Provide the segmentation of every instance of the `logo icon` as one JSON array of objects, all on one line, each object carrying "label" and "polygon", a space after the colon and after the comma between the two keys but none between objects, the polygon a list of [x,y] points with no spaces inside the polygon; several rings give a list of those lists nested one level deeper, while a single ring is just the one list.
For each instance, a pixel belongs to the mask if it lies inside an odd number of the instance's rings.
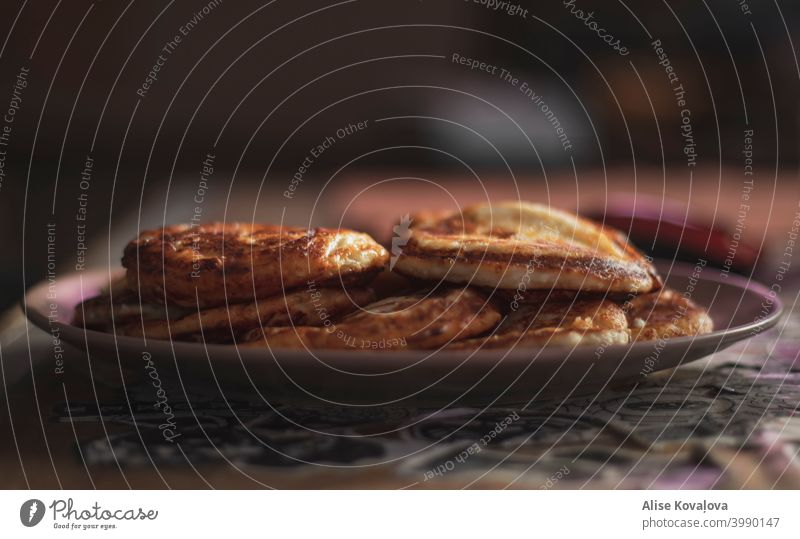
[{"label": "logo icon", "polygon": [[394,236],[392,237],[391,248],[390,271],[392,271],[399,257],[402,253],[402,249],[407,243],[411,235],[410,226],[413,219],[410,218],[409,214],[405,214],[401,219],[399,224],[394,226],[393,229]]},{"label": "logo icon", "polygon": [[27,527],[33,527],[40,523],[44,516],[45,512],[45,507],[43,501],[36,499],[32,499],[23,503],[20,509],[20,519],[23,525]]}]

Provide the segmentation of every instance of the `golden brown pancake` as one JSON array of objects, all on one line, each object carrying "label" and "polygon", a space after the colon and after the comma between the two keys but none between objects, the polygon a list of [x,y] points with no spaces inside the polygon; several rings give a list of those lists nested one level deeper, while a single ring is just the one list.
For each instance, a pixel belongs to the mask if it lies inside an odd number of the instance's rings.
[{"label": "golden brown pancake", "polygon": [[557,346],[566,346],[571,347],[579,345],[605,346],[612,344],[625,344],[629,342],[628,323],[624,312],[620,306],[610,300],[593,300],[561,301],[555,300],[538,306],[527,304],[510,313],[491,335],[457,342],[448,346],[448,350],[482,349]]},{"label": "golden brown pancake", "polygon": [[500,318],[500,313],[489,303],[484,295],[471,289],[446,289],[427,294],[423,293],[387,298],[367,306],[362,310],[345,317],[340,321],[321,328],[304,327],[266,328],[263,335],[258,331],[251,332],[252,341],[242,345],[248,347],[266,347],[268,342],[270,348],[348,349],[355,350],[393,350],[437,348],[455,340],[467,338],[484,332],[494,327]]},{"label": "golden brown pancake", "polygon": [[627,313],[631,330],[632,340],[653,340],[695,335],[709,333],[713,330],[713,322],[705,310],[674,290],[665,289],[661,291],[638,296],[630,300]]},{"label": "golden brown pancake", "polygon": [[608,292],[628,292],[643,293],[660,288],[662,283],[653,265],[628,243],[626,237],[618,231],[543,205],[524,202],[507,202],[493,205],[479,204],[443,217],[430,212],[412,219],[409,239],[395,265],[397,271],[409,276],[504,289],[554,289]]},{"label": "golden brown pancake", "polygon": [[601,300],[606,299],[622,305],[625,300],[635,296],[633,294],[611,293],[589,291],[557,290],[546,289],[521,291],[496,289],[492,295],[499,306],[509,310],[516,310],[522,305],[539,305],[552,301],[571,302],[577,300]]},{"label": "golden brown pancake", "polygon": [[338,288],[302,289],[283,295],[278,295],[256,302],[232,304],[227,307],[218,307],[195,312],[177,320],[131,324],[118,330],[121,334],[135,336],[145,335],[151,339],[165,339],[198,341],[203,340],[209,343],[231,341],[233,335],[242,335],[253,328],[294,325],[311,326],[322,326],[326,320],[351,312],[375,300],[373,291],[367,288],[356,287],[346,290]]},{"label": "golden brown pancake", "polygon": [[351,284],[365,283],[385,266],[389,257],[387,251],[366,234],[344,229],[335,230],[322,228],[310,229],[239,223],[213,223],[199,226],[179,225],[144,232],[126,247],[122,262],[127,271],[128,282],[133,290],[140,290],[143,299],[171,303],[184,306],[205,308],[263,299],[302,285],[313,279],[317,287],[340,281]]},{"label": "golden brown pancake", "polygon": [[183,317],[189,313],[189,309],[176,306],[167,307],[156,303],[140,302],[138,295],[123,287],[114,287],[113,294],[106,290],[99,295],[88,299],[75,307],[72,324],[76,326],[106,331],[111,329],[114,325],[123,325],[134,322],[149,321],[161,321]]}]

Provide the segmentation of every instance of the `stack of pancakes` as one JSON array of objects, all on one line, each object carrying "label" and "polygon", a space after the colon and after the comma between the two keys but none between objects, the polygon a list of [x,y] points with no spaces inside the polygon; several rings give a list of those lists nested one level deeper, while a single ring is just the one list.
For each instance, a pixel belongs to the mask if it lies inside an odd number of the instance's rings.
[{"label": "stack of pancakes", "polygon": [[366,234],[344,229],[300,229],[265,225],[221,224],[169,227],[144,233],[126,247],[123,264],[127,269],[126,282],[103,296],[88,300],[78,307],[76,323],[121,334],[167,339],[237,344],[248,347],[383,350],[424,349],[468,349],[621,344],[705,333],[713,329],[707,313],[680,293],[664,289],[652,262],[632,247],[621,233],[547,206],[522,202],[476,205],[451,214],[427,212],[414,216],[401,241],[395,243],[391,271],[388,252]]}]

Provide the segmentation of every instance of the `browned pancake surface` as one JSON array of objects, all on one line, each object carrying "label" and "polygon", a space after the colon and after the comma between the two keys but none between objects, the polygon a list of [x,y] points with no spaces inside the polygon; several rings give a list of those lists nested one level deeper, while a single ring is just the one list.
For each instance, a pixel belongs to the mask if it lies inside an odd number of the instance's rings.
[{"label": "browned pancake surface", "polygon": [[322,228],[310,229],[239,223],[213,223],[199,226],[179,225],[144,232],[126,247],[122,261],[131,289],[140,291],[143,299],[163,302],[165,297],[168,302],[186,306],[203,308],[262,299],[302,285],[312,280],[319,286],[340,280],[353,284],[367,281],[385,266],[389,257],[387,251],[366,234],[343,229],[335,230]]},{"label": "browned pancake surface", "polygon": [[510,313],[491,335],[458,342],[451,345],[447,349],[481,349],[527,347],[592,345],[601,346],[612,344],[624,344],[629,342],[628,323],[624,312],[618,304],[608,300],[589,300],[565,301],[553,300],[540,305],[527,304]]},{"label": "browned pancake surface", "polygon": [[436,279],[504,289],[551,289],[622,292],[645,292],[660,288],[661,281],[651,263],[628,243],[624,235],[615,230],[543,205],[524,202],[508,202],[493,205],[479,204],[443,217],[430,212],[412,219],[410,237],[394,268],[404,274],[423,279]]},{"label": "browned pancake surface", "polygon": [[[367,306],[362,310],[345,317],[338,322],[322,328],[299,327],[265,329],[265,337],[271,348],[295,348],[383,350],[424,349],[437,348],[455,340],[470,337],[491,329],[500,320],[500,313],[489,303],[484,295],[471,289],[448,289],[425,294],[417,294],[387,298]],[[266,347],[264,336],[253,331],[253,341],[244,345],[251,347]]]},{"label": "browned pancake surface", "polygon": [[355,287],[346,291],[341,288],[301,289],[283,295],[279,295],[256,302],[247,302],[202,310],[172,321],[150,322],[129,325],[120,329],[121,334],[136,336],[146,335],[149,339],[166,339],[200,341],[214,343],[219,341],[218,336],[222,336],[224,342],[230,341],[232,335],[242,335],[253,328],[296,325],[311,326],[321,326],[328,320],[358,309],[374,300],[374,293],[369,288]]},{"label": "browned pancake surface", "polygon": [[633,340],[651,340],[664,339],[710,333],[713,329],[713,322],[705,310],[681,294],[671,289],[666,289],[661,291],[635,297],[631,300],[628,315]]}]

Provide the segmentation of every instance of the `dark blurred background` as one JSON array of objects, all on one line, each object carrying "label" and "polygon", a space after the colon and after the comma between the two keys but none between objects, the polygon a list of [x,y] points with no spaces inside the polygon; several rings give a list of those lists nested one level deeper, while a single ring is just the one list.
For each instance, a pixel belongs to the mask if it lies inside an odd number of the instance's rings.
[{"label": "dark blurred background", "polygon": [[[0,194],[3,256],[0,271],[0,302],[4,307],[19,299],[24,288],[45,277],[50,245],[60,273],[75,271],[77,257],[86,255],[87,267],[117,265],[123,245],[139,228],[198,219],[251,219],[361,227],[385,241],[394,221],[417,208],[521,196],[601,216],[622,204],[665,205],[674,217],[733,231],[743,202],[748,204],[742,235],[757,248],[785,236],[798,205],[798,65],[796,57],[800,4],[786,1],[742,3],[736,0],[617,2],[583,0],[510,3],[506,10],[487,0],[415,1],[158,1],[4,0],[0,5],[3,44],[0,53],[0,133],[6,132]],[[329,137],[336,141],[305,169],[290,196],[284,195],[311,150]],[[679,97],[652,42],[658,40],[684,92]],[[488,64],[482,71],[453,61],[455,55]],[[360,122],[366,126],[337,137],[337,130]],[[160,63],[156,79],[143,91],[149,72]],[[747,145],[752,147],[752,177],[749,172]],[[614,38],[627,54],[606,43]]]}]

